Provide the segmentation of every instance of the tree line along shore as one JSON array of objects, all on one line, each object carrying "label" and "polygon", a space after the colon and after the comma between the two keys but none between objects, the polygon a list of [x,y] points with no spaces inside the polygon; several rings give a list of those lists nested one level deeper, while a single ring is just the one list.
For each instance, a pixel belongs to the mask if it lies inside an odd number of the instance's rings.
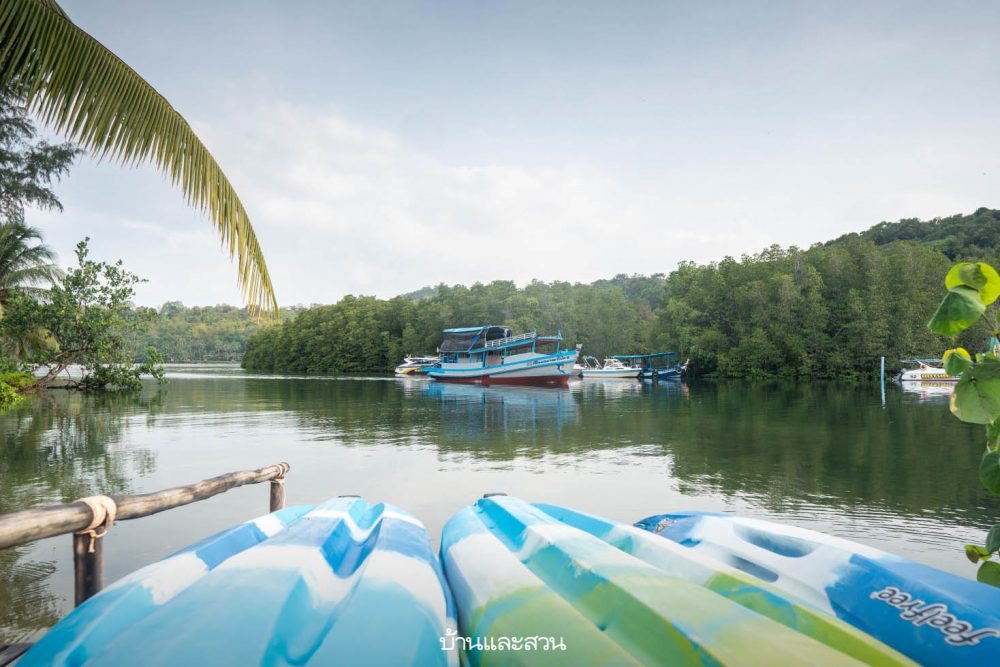
[{"label": "tree line along shore", "polygon": [[[259,327],[246,340],[241,366],[259,372],[300,373],[357,373],[390,371],[405,354],[434,353],[445,327],[486,323],[505,324],[518,331],[561,332],[568,343],[582,343],[585,353],[595,356],[674,350],[690,358],[693,375],[741,378],[871,378],[882,355],[890,365],[907,356],[938,356],[948,341],[925,327],[940,299],[943,277],[954,262],[966,260],[996,263],[1000,239],[1000,211],[982,207],[973,213],[925,221],[910,219],[888,222],[805,249],[773,246],[755,254],[705,264],[681,263],[671,274],[621,275],[587,284],[536,281],[522,287],[503,280],[469,286],[440,285],[390,299],[350,295],[333,304],[300,309],[277,324]],[[991,331],[984,322],[964,332],[960,342],[971,350],[982,349]]]}]

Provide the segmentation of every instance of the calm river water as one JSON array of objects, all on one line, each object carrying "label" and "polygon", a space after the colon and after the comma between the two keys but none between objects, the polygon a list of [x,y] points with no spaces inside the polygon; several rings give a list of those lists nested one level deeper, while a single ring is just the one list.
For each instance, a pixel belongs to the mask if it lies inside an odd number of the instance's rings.
[{"label": "calm river water", "polygon": [[[435,541],[450,514],[487,492],[501,491],[530,500],[564,504],[626,522],[657,513],[688,508],[737,513],[796,524],[871,544],[969,577],[976,569],[964,559],[962,543],[983,540],[986,529],[1000,517],[1000,503],[981,488],[976,475],[982,440],[981,428],[958,423],[947,411],[947,397],[910,394],[891,386],[883,407],[877,388],[819,384],[795,385],[706,382],[652,386],[629,381],[576,381],[569,389],[487,388],[388,378],[282,378],[250,375],[231,365],[169,366],[169,385],[147,385],[140,397],[86,396],[54,390],[49,398],[0,416],[0,513],[89,495],[145,492],[282,461],[292,464],[286,483],[288,504],[310,504],[347,492],[400,505],[421,518]],[[115,526],[105,540],[107,582],[225,527],[267,512],[267,484],[240,488],[205,502]],[[71,537],[65,536],[0,553],[0,642],[32,637],[70,609],[72,596]]]}]

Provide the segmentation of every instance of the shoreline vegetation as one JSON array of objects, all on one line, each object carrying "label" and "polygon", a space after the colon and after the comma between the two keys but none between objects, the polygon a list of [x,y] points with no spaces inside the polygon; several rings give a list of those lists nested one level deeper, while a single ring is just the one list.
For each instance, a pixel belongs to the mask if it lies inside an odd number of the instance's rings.
[{"label": "shoreline vegetation", "polygon": [[[884,355],[890,367],[906,356],[938,356],[947,339],[926,329],[938,303],[943,275],[958,260],[997,262],[996,248],[1000,247],[1000,210],[981,208],[970,214],[930,220],[907,219],[879,224],[806,249],[772,246],[758,253],[701,265],[684,261],[671,274],[623,275],[587,284],[536,281],[519,288],[511,281],[432,287],[390,299],[350,295],[334,304],[301,308],[280,323],[261,326],[247,338],[241,366],[252,371],[290,373],[389,372],[405,354],[433,353],[439,343],[443,327],[484,323],[505,324],[517,330],[561,331],[568,344],[582,343],[585,353],[595,356],[674,350],[691,359],[691,375],[754,379],[782,378],[859,380],[876,377],[879,357]],[[991,332],[983,321],[963,332],[958,342],[972,351],[982,349]]]}]

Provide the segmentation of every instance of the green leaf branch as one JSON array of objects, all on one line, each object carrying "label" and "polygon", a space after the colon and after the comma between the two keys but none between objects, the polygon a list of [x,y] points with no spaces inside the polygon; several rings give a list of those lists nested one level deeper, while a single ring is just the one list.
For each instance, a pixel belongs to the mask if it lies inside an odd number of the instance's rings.
[{"label": "green leaf branch", "polygon": [[[960,421],[986,425],[986,446],[979,470],[980,481],[992,493],[1000,496],[1000,361],[992,350],[972,356],[966,349],[957,346],[943,352],[944,371],[960,378],[950,399],[950,410]],[[991,266],[983,262],[955,264],[945,277],[945,286],[948,291],[928,324],[929,330],[951,337],[954,343],[957,336],[982,318],[987,318],[994,337],[999,335],[996,317],[988,314],[988,309],[1000,296],[1000,274]],[[970,562],[979,564],[977,581],[1000,587],[1000,564],[992,557],[1000,555],[1000,523],[990,528],[984,545],[965,545],[965,553]]]}]

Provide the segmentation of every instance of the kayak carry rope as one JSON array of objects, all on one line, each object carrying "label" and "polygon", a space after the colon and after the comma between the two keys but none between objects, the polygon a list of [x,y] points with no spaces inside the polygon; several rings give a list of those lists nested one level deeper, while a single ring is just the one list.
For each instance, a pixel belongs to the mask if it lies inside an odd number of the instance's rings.
[{"label": "kayak carry rope", "polygon": [[[95,553],[95,541],[107,534],[117,515],[117,505],[111,497],[103,495],[97,495],[81,498],[77,501],[85,504],[90,508],[92,515],[91,523],[84,529],[76,532],[77,535],[90,535],[88,553]],[[100,528],[101,532],[96,531]]]}]

